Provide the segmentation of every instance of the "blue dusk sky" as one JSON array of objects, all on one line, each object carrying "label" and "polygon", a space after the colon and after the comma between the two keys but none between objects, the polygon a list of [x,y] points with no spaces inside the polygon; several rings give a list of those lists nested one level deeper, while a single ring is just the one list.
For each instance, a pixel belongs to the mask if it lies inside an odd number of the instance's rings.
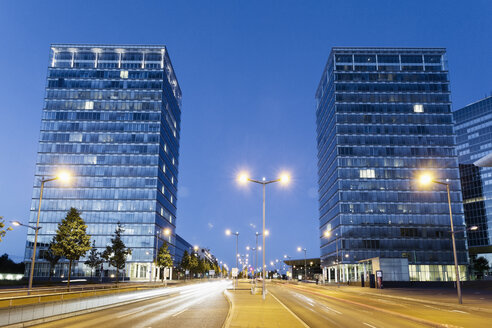
[{"label": "blue dusk sky", "polygon": [[[254,234],[261,226],[261,189],[260,185],[238,186],[234,178],[241,169],[248,169],[254,177],[276,178],[281,170],[289,170],[293,178],[290,186],[269,185],[267,189],[267,227],[272,231],[267,240],[267,262],[286,255],[304,257],[296,251],[297,246],[307,247],[307,257],[319,257],[315,104],[314,95],[330,50],[334,46],[443,47],[448,51],[453,110],[483,98],[492,91],[492,18],[492,1],[230,1],[15,1],[2,0],[0,4],[0,61],[2,68],[0,80],[0,215],[9,220],[15,219],[28,222],[50,43],[163,44],[167,46],[183,93],[182,122],[179,170],[177,232],[191,243],[210,248],[218,258],[232,264],[236,241],[223,233],[228,228],[240,232],[240,249],[254,245]],[[17,228],[0,242],[0,253],[8,253],[18,262],[24,255],[26,230]]]}]

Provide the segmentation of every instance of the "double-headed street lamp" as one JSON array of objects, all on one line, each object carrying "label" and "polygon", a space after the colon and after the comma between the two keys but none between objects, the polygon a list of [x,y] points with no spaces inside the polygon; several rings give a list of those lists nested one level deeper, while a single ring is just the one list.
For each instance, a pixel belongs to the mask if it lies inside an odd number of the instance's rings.
[{"label": "double-headed street lamp", "polygon": [[265,264],[265,247],[266,249],[265,240],[266,233],[265,224],[265,195],[266,185],[271,183],[280,182],[284,184],[288,183],[290,179],[287,174],[282,174],[279,179],[271,180],[267,180],[263,177],[261,181],[260,180],[250,179],[246,173],[242,173],[239,177],[239,181],[244,184],[244,183],[251,182],[263,185],[263,212],[262,235],[262,244],[263,248],[262,253],[263,257],[262,262],[262,271],[263,275],[262,284],[262,298],[265,299],[266,297],[266,292],[265,273],[266,269]]},{"label": "double-headed street lamp", "polygon": [[307,249],[305,248],[298,247],[297,250],[299,252],[304,251],[305,257],[305,267],[304,265],[305,271],[305,278],[307,281]]},{"label": "double-headed street lamp", "polygon": [[[335,240],[336,246],[336,264],[337,266],[336,270],[336,275],[339,275],[336,278],[338,288],[340,287],[340,283],[339,262],[338,243],[338,233],[336,233],[335,236],[336,236]],[[327,238],[331,236],[331,231],[329,230],[325,230],[325,231],[323,234],[324,237]],[[328,274],[330,274],[329,272]]]},{"label": "double-headed street lamp", "polygon": [[455,234],[453,221],[452,212],[450,193],[450,184],[443,182],[434,180],[432,176],[428,174],[424,174],[420,176],[420,183],[423,185],[429,185],[430,183],[434,183],[446,186],[450,219],[452,243],[453,250],[454,262],[456,277],[456,282],[458,298],[459,304],[462,304],[462,298],[460,282],[459,271],[457,256],[455,240]]},{"label": "double-headed street lamp", "polygon": [[41,228],[39,225],[41,205],[44,188],[44,184],[51,181],[58,180],[65,182],[69,181],[71,179],[71,175],[65,171],[61,171],[55,177],[46,179],[42,178],[41,180],[39,201],[36,226],[24,225],[17,221],[11,222],[15,225],[20,226],[24,226],[35,230],[35,234],[34,241],[32,258],[31,263],[29,282],[28,289],[28,295],[30,295],[32,288],[34,270],[38,233]]}]

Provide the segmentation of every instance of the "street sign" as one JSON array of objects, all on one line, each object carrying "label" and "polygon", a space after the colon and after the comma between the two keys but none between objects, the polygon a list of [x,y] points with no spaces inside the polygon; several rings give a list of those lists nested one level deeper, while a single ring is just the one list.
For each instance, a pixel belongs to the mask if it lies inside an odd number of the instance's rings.
[{"label": "street sign", "polygon": [[214,276],[215,274],[215,270],[209,270],[209,276]]},{"label": "street sign", "polygon": [[238,275],[238,268],[232,268],[231,272],[232,276],[233,277],[237,277]]},{"label": "street sign", "polygon": [[189,274],[189,270],[185,270],[185,274]]}]

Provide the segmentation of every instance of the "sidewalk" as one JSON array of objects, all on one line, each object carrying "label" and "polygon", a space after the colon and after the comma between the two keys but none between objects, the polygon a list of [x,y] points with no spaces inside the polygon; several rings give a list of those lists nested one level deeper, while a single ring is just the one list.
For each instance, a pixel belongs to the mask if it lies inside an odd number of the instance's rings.
[{"label": "sidewalk", "polygon": [[225,328],[234,327],[282,327],[303,328],[308,326],[304,323],[281,303],[272,294],[268,293],[265,300],[262,299],[261,288],[259,288],[259,292],[255,295],[251,295],[251,284],[246,282],[239,282],[239,286],[237,290],[230,289],[225,292],[226,296],[230,302],[231,306],[228,317],[224,325]]}]

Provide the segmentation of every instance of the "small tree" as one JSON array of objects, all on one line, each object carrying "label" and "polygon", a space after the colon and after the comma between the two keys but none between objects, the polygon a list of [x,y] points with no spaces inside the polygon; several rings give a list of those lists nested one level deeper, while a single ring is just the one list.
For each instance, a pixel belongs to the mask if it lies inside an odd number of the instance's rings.
[{"label": "small tree", "polygon": [[67,287],[70,288],[70,284],[71,270],[73,261],[78,261],[87,251],[91,249],[90,241],[90,237],[86,232],[87,227],[82,219],[78,210],[72,207],[67,214],[67,215],[58,226],[55,237],[55,242],[52,247],[53,253],[69,260],[69,265]]},{"label": "small tree", "polygon": [[165,268],[170,267],[172,267],[173,263],[172,258],[169,252],[167,243],[164,243],[160,248],[158,252],[157,257],[156,266],[160,268],[163,272],[163,275],[162,280],[166,281],[166,285],[167,285],[167,281],[165,275]]},{"label": "small tree", "polygon": [[190,271],[193,273],[197,273],[199,270],[199,263],[197,255],[194,252],[190,257]]},{"label": "small tree", "polygon": [[488,260],[484,257],[479,257],[473,260],[473,267],[474,271],[478,272],[480,277],[483,277],[483,273],[488,271],[490,269]]},{"label": "small tree", "polygon": [[44,259],[48,261],[50,269],[49,270],[49,281],[51,281],[54,272],[53,272],[56,265],[59,261],[61,258],[61,256],[57,255],[53,250],[54,245],[56,244],[55,235],[49,245],[48,249],[44,251],[43,256]]},{"label": "small tree", "polygon": [[190,270],[191,266],[191,258],[188,252],[185,250],[183,254],[183,256],[180,265],[181,270],[184,270],[185,272],[185,281],[186,279],[186,270]]},{"label": "small tree", "polygon": [[89,253],[89,255],[87,259],[84,263],[85,264],[91,268],[91,279],[93,276],[93,270],[98,268],[103,262],[100,252],[96,249],[95,240],[93,240],[92,247]]},{"label": "small tree", "polygon": [[4,230],[5,225],[4,220],[2,216],[0,216],[0,242],[1,242],[3,237],[5,236],[7,231],[14,230],[10,227]]},{"label": "small tree", "polygon": [[117,269],[116,283],[118,283],[119,271],[125,267],[127,256],[131,254],[131,249],[127,248],[123,241],[122,242],[121,236],[124,231],[124,228],[118,220],[117,227],[113,236],[115,237],[111,239],[112,246],[107,246],[105,251],[103,252],[102,257],[107,260],[109,264]]}]

